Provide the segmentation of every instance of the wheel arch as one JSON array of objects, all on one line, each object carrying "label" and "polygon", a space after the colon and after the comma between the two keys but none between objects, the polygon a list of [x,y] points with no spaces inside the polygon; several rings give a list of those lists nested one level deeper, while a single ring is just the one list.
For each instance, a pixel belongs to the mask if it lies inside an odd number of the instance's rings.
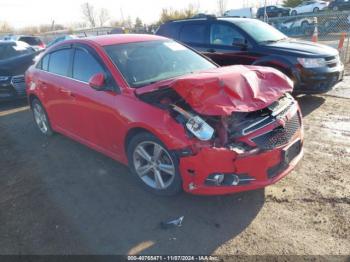
[{"label": "wheel arch", "polygon": [[40,102],[41,102],[39,97],[36,95],[32,93],[28,96],[28,102],[30,107],[32,108],[32,103],[34,99],[36,99]]},{"label": "wheel arch", "polygon": [[274,68],[280,71],[286,75],[294,81],[299,81],[299,75],[292,63],[285,59],[282,59],[278,57],[268,57],[263,59],[255,61],[254,65],[259,66],[266,66]]}]

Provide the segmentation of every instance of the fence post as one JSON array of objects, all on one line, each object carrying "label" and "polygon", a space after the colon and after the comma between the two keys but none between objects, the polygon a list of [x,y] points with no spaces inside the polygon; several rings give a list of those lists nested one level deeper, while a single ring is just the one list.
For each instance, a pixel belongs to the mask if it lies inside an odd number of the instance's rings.
[{"label": "fence post", "polygon": [[350,62],[350,58],[348,62],[348,56],[350,41],[350,30],[349,30],[347,38],[347,42],[344,60],[344,64],[346,64]]}]

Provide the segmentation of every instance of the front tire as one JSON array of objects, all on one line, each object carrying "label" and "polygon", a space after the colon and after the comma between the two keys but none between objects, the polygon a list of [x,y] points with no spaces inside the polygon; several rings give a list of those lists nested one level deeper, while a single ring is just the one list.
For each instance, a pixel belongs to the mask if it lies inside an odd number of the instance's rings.
[{"label": "front tire", "polygon": [[168,196],[175,195],[181,191],[182,191],[182,181],[178,167],[179,163],[178,158],[174,153],[170,152],[160,140],[150,133],[139,133],[130,140],[127,150],[128,161],[130,170],[145,189],[157,195]]},{"label": "front tire", "polygon": [[319,8],[317,7],[316,6],[313,10],[313,13],[318,13],[319,12]]},{"label": "front tire", "polygon": [[292,16],[296,16],[297,15],[297,11],[295,10],[294,9],[291,13]]},{"label": "front tire", "polygon": [[53,131],[50,124],[49,119],[45,110],[43,106],[39,100],[35,98],[31,103],[31,107],[32,109],[33,115],[36,125],[41,133],[47,136],[51,136],[53,135]]}]

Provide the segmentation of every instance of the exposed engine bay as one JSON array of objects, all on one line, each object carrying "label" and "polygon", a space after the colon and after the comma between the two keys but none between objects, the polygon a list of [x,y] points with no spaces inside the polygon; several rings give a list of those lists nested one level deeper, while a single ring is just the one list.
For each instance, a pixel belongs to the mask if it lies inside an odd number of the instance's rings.
[{"label": "exposed engine bay", "polygon": [[[292,96],[287,93],[278,100],[260,110],[249,112],[234,112],[228,116],[224,115],[220,116],[211,116],[200,114],[191,108],[184,98],[179,95],[175,90],[169,87],[164,87],[155,91],[139,95],[140,99],[148,103],[168,111],[175,120],[184,126],[187,132],[190,137],[195,137],[202,141],[212,141],[213,146],[218,147],[224,147],[229,148],[237,152],[243,152],[251,150],[257,147],[264,150],[272,149],[274,145],[278,146],[280,143],[275,143],[268,146],[257,140],[250,143],[240,141],[241,138],[253,133],[284,118],[289,111],[296,103]],[[277,132],[276,130],[283,131],[283,126],[279,125],[274,131]],[[291,138],[285,137],[285,144]],[[268,139],[268,136],[261,139]]]}]

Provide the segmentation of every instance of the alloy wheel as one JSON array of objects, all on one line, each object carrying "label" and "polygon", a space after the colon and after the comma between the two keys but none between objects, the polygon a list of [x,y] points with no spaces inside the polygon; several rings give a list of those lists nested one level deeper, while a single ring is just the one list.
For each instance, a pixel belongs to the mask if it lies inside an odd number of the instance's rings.
[{"label": "alloy wheel", "polygon": [[163,190],[167,188],[171,185],[175,178],[176,170],[173,162],[168,152],[164,147],[157,143],[152,141],[146,141],[137,145],[133,153],[133,158],[134,168],[137,174],[145,184],[154,189]]},{"label": "alloy wheel", "polygon": [[34,116],[35,121],[38,127],[42,133],[46,134],[48,131],[48,123],[46,115],[42,107],[37,103],[35,103],[33,108]]}]

